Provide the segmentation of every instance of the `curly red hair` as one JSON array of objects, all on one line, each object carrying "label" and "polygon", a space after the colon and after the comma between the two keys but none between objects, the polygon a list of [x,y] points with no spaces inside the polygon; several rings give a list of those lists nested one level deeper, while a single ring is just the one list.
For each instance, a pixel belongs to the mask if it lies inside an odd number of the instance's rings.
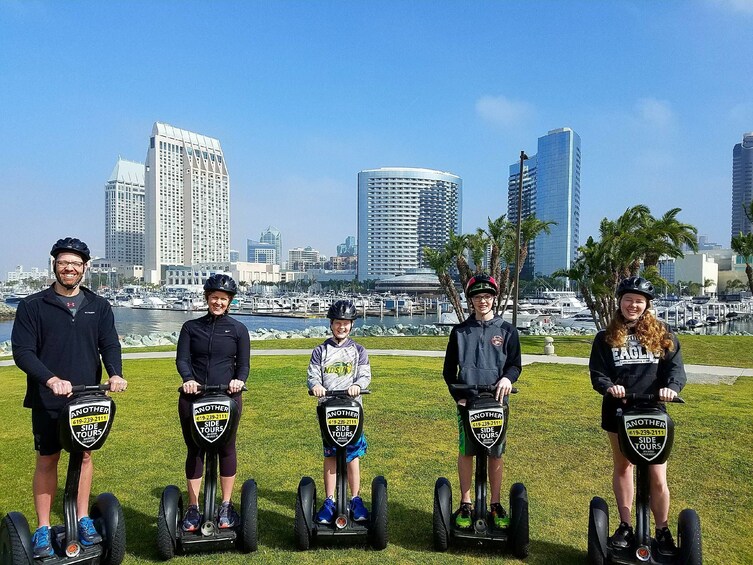
[{"label": "curly red hair", "polygon": [[[674,343],[672,335],[667,326],[658,320],[648,308],[634,326],[635,334],[640,343],[649,351],[658,356],[662,355],[666,351],[674,351]],[[628,326],[620,310],[618,309],[606,329],[606,342],[613,347],[625,346],[628,332]]]}]

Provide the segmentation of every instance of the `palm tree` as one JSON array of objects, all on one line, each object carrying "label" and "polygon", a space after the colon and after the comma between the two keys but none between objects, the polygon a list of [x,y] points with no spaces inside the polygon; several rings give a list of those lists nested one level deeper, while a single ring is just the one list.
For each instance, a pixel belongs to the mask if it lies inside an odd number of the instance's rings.
[{"label": "palm tree", "polygon": [[659,258],[663,255],[674,258],[683,257],[682,246],[685,245],[696,253],[698,249],[697,242],[697,230],[694,226],[680,222],[676,217],[681,210],[680,208],[674,208],[666,212],[661,218],[656,219],[649,215],[644,218],[644,224],[639,231],[638,236],[643,239],[642,250],[644,267],[658,266]]},{"label": "palm tree", "polygon": [[[753,232],[746,234],[740,232],[739,235],[732,238],[731,245],[732,249],[739,255],[743,257],[746,264],[746,268],[745,270],[748,281],[748,285],[752,294],[753,292],[753,268],[751,265],[753,262]],[[753,215],[753,201],[751,204],[751,215]]]},{"label": "palm tree", "polygon": [[445,245],[445,251],[448,255],[450,259],[455,261],[462,289],[466,287],[465,286],[472,275],[470,268],[465,256],[465,252],[468,245],[468,240],[469,236],[465,234],[458,234],[450,233],[448,242]]},{"label": "palm tree", "polygon": [[433,269],[437,275],[442,289],[456,312],[459,323],[465,319],[465,315],[457,289],[449,272],[451,266],[453,261],[449,254],[445,251],[441,251],[425,247],[424,250],[424,256],[429,267]]}]

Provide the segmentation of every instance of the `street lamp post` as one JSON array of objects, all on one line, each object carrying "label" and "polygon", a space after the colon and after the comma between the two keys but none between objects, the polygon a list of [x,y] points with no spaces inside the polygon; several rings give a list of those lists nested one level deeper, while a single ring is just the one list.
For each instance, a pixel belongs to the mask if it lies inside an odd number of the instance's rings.
[{"label": "street lamp post", "polygon": [[520,167],[519,171],[517,221],[516,242],[516,246],[515,250],[516,256],[515,262],[514,287],[512,321],[513,327],[517,328],[517,319],[519,292],[519,277],[521,269],[520,261],[521,237],[522,209],[523,172],[524,168],[524,161],[529,159],[524,150],[520,152]]}]

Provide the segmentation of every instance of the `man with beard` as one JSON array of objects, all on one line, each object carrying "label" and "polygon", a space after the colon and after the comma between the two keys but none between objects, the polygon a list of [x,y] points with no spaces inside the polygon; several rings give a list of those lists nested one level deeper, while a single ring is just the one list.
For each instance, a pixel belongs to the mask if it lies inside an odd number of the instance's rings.
[{"label": "man with beard", "polygon": [[[53,556],[50,532],[50,512],[57,488],[57,469],[61,448],[58,436],[58,416],[72,393],[72,385],[93,385],[101,382],[103,363],[109,376],[110,391],[117,392],[125,390],[128,383],[122,378],[121,350],[111,307],[107,301],[81,285],[90,257],[90,251],[86,244],[78,239],[69,237],[56,241],[51,250],[56,281],[47,289],[27,297],[19,303],[12,331],[12,349],[15,363],[27,376],[27,390],[23,405],[32,410],[32,428],[37,455],[33,483],[33,491],[38,527],[32,538],[34,558],[43,558]],[[93,467],[90,451],[85,452],[80,477],[77,502],[79,541],[85,547],[102,541],[88,513]]]}]

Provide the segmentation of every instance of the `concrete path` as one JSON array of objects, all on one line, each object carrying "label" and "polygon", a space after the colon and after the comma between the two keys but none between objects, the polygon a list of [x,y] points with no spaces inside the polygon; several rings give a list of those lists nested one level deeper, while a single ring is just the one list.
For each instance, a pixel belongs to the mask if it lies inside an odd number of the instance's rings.
[{"label": "concrete path", "polygon": [[[694,365],[685,364],[688,382],[699,384],[733,384],[740,377],[753,377],[753,369],[716,366]],[[535,363],[543,363],[577,365],[587,367],[589,359],[578,357],[568,357],[552,355],[537,355],[526,354],[522,356],[523,366]],[[369,349],[369,356],[433,357],[444,358],[444,351],[388,350]],[[283,349],[255,350],[251,349],[251,356],[311,356],[311,349]],[[123,352],[123,359],[136,359],[175,358],[175,351],[167,351],[163,352]],[[0,361],[0,366],[14,366],[13,359]]]}]

